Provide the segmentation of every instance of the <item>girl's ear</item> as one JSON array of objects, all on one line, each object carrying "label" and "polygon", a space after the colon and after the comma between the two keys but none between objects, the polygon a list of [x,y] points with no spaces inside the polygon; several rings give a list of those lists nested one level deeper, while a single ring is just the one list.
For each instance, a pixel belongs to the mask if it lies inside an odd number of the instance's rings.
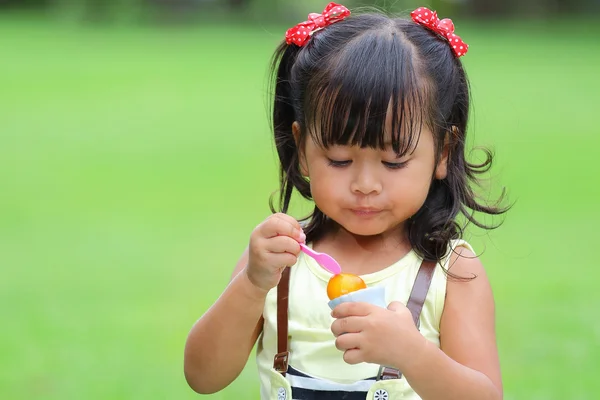
[{"label": "girl's ear", "polygon": [[442,151],[436,167],[435,174],[435,178],[441,180],[447,178],[448,164],[449,155],[453,142],[454,144],[454,139],[458,134],[458,128],[454,125],[450,131],[446,132],[444,139],[444,143]]},{"label": "girl's ear", "polygon": [[307,165],[305,156],[302,145],[300,142],[301,133],[301,129],[300,124],[295,120],[292,125],[292,131],[296,145],[298,153],[299,166],[301,174],[305,177],[309,177]]}]

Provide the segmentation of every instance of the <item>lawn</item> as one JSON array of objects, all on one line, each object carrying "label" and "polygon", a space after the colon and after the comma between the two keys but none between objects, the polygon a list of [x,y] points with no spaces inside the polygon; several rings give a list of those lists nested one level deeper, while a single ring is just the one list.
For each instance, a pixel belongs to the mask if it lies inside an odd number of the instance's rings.
[{"label": "lawn", "polygon": [[[0,181],[3,187],[0,204],[0,308],[3,322],[0,337],[0,397],[7,400],[190,399],[198,397],[186,386],[182,370],[183,345],[189,329],[222,291],[253,227],[268,215],[268,197],[277,185],[275,160],[267,120],[265,77],[269,56],[286,27],[201,26],[192,28],[77,28],[24,17],[1,16],[0,21]],[[592,263],[600,219],[597,159],[600,136],[598,125],[600,44],[591,20],[561,22],[461,24],[461,35],[472,47],[464,60],[472,83],[474,104],[470,140],[473,145],[492,145],[498,156],[492,177],[496,186],[505,185],[515,205],[500,229],[489,233],[471,229],[466,236],[480,253],[491,279],[496,297],[498,332],[506,399],[596,399],[600,390],[597,376],[600,342],[598,274]],[[259,398],[253,355],[238,380],[210,399],[244,399]],[[295,207],[298,216],[307,207]]]}]

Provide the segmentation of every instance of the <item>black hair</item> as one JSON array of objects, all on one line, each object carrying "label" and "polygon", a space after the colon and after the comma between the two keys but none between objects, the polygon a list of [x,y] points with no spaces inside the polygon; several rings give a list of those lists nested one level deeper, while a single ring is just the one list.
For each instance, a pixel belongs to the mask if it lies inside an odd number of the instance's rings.
[{"label": "black hair", "polygon": [[[468,80],[461,62],[454,54],[446,39],[410,20],[390,17],[381,13],[368,13],[349,17],[314,33],[305,46],[281,43],[274,54],[271,83],[274,87],[272,118],[275,143],[280,163],[279,212],[287,212],[295,189],[304,199],[312,200],[309,181],[300,174],[299,153],[291,126],[296,120],[300,125],[300,144],[309,136],[324,148],[336,144],[384,149],[384,127],[390,111],[392,124],[392,148],[400,155],[408,153],[418,142],[421,127],[424,123],[434,135],[436,165],[447,140],[450,148],[446,179],[433,179],[424,206],[407,222],[408,238],[414,250],[426,260],[439,261],[447,255],[450,241],[462,237],[463,229],[456,219],[460,214],[478,227],[492,229],[498,226],[486,225],[475,217],[476,213],[500,215],[509,209],[498,207],[505,195],[504,189],[497,203],[487,206],[477,196],[470,185],[479,183],[477,176],[488,171],[492,164],[493,154],[485,149],[486,160],[479,164],[470,163],[465,156],[465,144],[470,100]],[[316,205],[304,229],[308,241],[316,241],[327,232],[329,220]],[[271,211],[276,210],[271,197]]]}]

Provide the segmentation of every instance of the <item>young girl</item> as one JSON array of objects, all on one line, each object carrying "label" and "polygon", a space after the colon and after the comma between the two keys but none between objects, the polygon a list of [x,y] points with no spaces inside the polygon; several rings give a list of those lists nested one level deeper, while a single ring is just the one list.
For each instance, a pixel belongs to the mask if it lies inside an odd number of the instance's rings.
[{"label": "young girl", "polygon": [[[483,266],[461,235],[462,229],[455,219],[460,215],[481,227],[472,213],[500,214],[507,210],[479,203],[469,185],[491,165],[491,155],[479,166],[465,160],[465,142],[469,105],[468,82],[460,60],[469,47],[455,34],[453,24],[425,8],[416,9],[409,19],[394,19],[378,14],[351,15],[345,7],[331,2],[321,14],[309,14],[309,20],[289,29],[274,58],[275,87],[273,129],[281,167],[280,210],[256,227],[224,293],[192,328],[185,347],[185,376],[190,386],[199,393],[214,393],[228,386],[242,371],[256,342],[261,399],[502,399],[502,384],[495,338],[493,295]],[[336,258],[344,272],[359,275],[369,287],[384,286],[387,309],[364,302],[344,303],[329,309],[326,286],[332,275],[300,251],[300,242]],[[294,189],[314,203],[314,213],[301,222],[286,214]]]}]

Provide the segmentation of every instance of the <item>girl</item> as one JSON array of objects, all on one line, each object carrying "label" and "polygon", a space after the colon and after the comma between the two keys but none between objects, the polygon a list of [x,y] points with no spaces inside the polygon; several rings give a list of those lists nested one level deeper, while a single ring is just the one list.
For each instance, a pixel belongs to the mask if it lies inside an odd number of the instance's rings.
[{"label": "girl", "polygon": [[[351,15],[345,7],[331,2],[321,14],[309,14],[309,20],[289,29],[274,58],[273,129],[281,167],[280,209],[254,229],[247,248],[236,267],[230,284],[217,301],[192,328],[185,347],[185,376],[190,386],[199,393],[215,393],[230,384],[243,369],[256,342],[262,399],[502,399],[502,386],[495,337],[493,296],[484,269],[468,243],[461,239],[461,228],[456,219],[460,215],[479,226],[490,228],[476,221],[473,212],[496,215],[507,210],[481,204],[470,187],[477,174],[488,170],[492,160],[490,153],[485,163],[475,166],[464,159],[469,103],[468,81],[459,59],[469,48],[455,33],[451,20],[439,20],[434,12],[422,7],[411,13],[411,20],[393,19],[377,14]],[[384,286],[387,309],[363,302],[342,303],[330,311],[325,287],[332,275],[302,253],[299,242],[335,257],[345,272],[360,275],[369,287]],[[286,214],[294,189],[315,203],[313,214],[301,223]]]}]

